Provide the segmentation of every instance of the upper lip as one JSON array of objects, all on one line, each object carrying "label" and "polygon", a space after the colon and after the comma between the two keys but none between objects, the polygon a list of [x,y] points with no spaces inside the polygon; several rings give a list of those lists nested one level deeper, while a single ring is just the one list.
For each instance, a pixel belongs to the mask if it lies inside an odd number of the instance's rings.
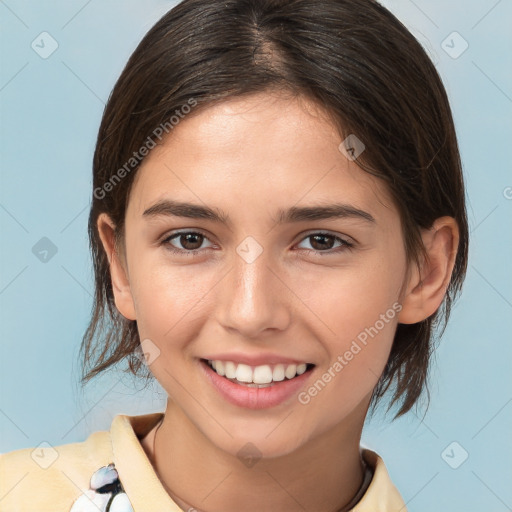
[{"label": "upper lip", "polygon": [[275,354],[267,353],[260,353],[252,355],[239,353],[222,353],[220,354],[213,354],[203,357],[207,360],[218,361],[232,361],[230,362],[245,364],[251,366],[273,365],[278,364],[286,364],[288,365],[293,364],[297,365],[302,364],[308,364],[308,362]]}]

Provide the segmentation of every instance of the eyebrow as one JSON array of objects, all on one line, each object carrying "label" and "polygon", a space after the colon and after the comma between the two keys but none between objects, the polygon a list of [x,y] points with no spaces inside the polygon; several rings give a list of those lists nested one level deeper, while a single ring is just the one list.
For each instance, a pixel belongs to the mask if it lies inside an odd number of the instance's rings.
[{"label": "eyebrow", "polygon": [[[316,205],[301,207],[292,207],[286,210],[278,210],[276,223],[281,224],[305,221],[312,221],[342,218],[350,218],[363,220],[372,223],[376,222],[373,216],[369,213],[353,206],[345,204],[337,204]],[[145,210],[142,217],[153,218],[162,216],[166,216],[184,217],[194,219],[204,219],[209,220],[227,225],[231,222],[228,215],[227,215],[219,209],[190,203],[165,199],[159,201]]]}]

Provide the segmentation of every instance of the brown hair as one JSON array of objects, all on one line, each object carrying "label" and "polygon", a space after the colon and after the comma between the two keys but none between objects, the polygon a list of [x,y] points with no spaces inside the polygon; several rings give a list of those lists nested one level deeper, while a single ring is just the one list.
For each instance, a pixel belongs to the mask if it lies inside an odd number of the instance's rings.
[{"label": "brown hair", "polygon": [[193,113],[225,98],[269,90],[284,90],[313,100],[333,119],[342,139],[353,132],[367,147],[356,161],[362,168],[385,181],[399,209],[408,259],[417,263],[423,253],[420,230],[431,227],[435,219],[444,216],[455,217],[461,234],[454,270],[442,305],[433,316],[415,325],[398,325],[389,359],[373,394],[373,406],[389,390],[393,392],[390,405],[399,404],[398,416],[410,410],[426,387],[430,357],[433,349],[435,329],[444,330],[453,300],[460,291],[467,267],[468,233],[462,172],[455,130],[447,95],[437,71],[420,44],[390,12],[373,0],[185,0],[164,15],[147,33],[129,59],[110,96],[102,118],[93,161],[93,195],[88,227],[95,274],[95,294],[91,320],[83,339],[80,354],[83,361],[82,383],[127,358],[130,373],[151,378],[148,369],[135,354],[140,344],[136,322],[127,320],[118,312],[114,302],[108,260],[98,235],[97,220],[100,213],[106,212],[116,225],[116,236],[122,237],[125,212],[132,182],[145,152],[161,131],[172,133],[172,117],[181,118],[187,111],[184,105],[195,105]]}]

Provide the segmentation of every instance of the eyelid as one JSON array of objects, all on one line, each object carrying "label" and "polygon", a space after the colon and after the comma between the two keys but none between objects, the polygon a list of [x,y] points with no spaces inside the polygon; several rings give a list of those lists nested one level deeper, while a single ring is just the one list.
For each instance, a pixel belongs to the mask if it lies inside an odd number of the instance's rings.
[{"label": "eyelid", "polygon": [[[200,229],[190,228],[174,231],[169,232],[162,236],[158,243],[160,244],[164,244],[172,238],[176,238],[180,235],[193,234],[197,234],[202,236],[206,239],[213,244],[215,243],[211,239],[210,235]],[[188,252],[193,252],[191,251],[185,251]],[[195,251],[202,250],[199,249]]]},{"label": "eyelid", "polygon": [[341,233],[333,232],[329,230],[319,229],[314,230],[309,230],[299,235],[300,238],[299,241],[302,241],[303,239],[313,235],[326,235],[338,238],[350,245],[354,245],[358,243],[356,239],[348,235]]},{"label": "eyelid", "polygon": [[193,233],[200,234],[206,237],[211,238],[212,236],[209,232],[201,228],[190,227],[186,228],[182,228],[172,229],[167,231],[159,237],[162,241],[170,237],[180,234],[186,234]]},{"label": "eyelid", "polygon": [[315,235],[322,236],[333,237],[335,245],[337,243],[340,245],[325,250],[321,250],[304,248],[297,248],[296,251],[302,252],[313,253],[315,256],[322,257],[336,256],[348,251],[355,249],[356,243],[352,238],[345,235],[331,233],[323,230],[317,230],[301,235],[301,238],[297,244],[302,243]]}]

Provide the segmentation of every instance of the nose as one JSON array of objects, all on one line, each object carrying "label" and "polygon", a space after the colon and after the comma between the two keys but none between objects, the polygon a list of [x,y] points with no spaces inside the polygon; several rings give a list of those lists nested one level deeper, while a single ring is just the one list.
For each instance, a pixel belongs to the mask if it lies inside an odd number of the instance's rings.
[{"label": "nose", "polygon": [[286,285],[286,276],[279,270],[278,266],[272,263],[264,250],[254,261],[250,262],[235,254],[233,260],[233,265],[223,282],[216,309],[217,319],[226,330],[236,331],[246,339],[263,337],[270,333],[275,334],[275,330],[285,330],[290,323],[291,313],[290,307],[293,294]]}]

